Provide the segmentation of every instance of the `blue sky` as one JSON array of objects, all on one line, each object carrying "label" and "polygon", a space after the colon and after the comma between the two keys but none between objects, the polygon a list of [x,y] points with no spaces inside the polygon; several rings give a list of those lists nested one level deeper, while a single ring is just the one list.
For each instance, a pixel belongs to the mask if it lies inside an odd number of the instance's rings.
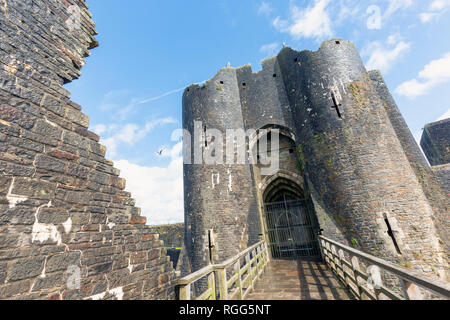
[{"label": "blue sky", "polygon": [[[353,41],[359,49],[367,69],[380,69],[413,134],[418,138],[425,124],[450,116],[450,0],[308,0],[263,1],[259,0],[177,1],[134,0],[125,2],[117,0],[90,0],[89,4],[98,33],[99,47],[93,50],[82,71],[82,77],[65,87],[72,92],[72,99],[83,106],[83,112],[90,116],[90,129],[101,135],[101,143],[108,147],[107,155],[121,171],[121,176],[127,179],[127,191],[131,192],[150,224],[170,223],[183,221],[182,163],[180,156],[181,145],[173,133],[181,124],[181,100],[183,88],[192,83],[199,83],[210,78],[229,62],[234,68],[251,62],[254,71],[260,70],[260,60],[278,53],[283,43],[295,49],[317,50],[322,41],[336,37]],[[156,153],[162,149],[162,156]]]}]

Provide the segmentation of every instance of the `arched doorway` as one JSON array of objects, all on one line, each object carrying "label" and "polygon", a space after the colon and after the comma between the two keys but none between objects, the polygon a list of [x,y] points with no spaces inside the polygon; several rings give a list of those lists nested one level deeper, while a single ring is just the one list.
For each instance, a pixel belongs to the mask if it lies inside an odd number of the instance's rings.
[{"label": "arched doorway", "polygon": [[315,217],[311,203],[306,197],[301,187],[293,181],[284,177],[278,177],[269,184],[266,188],[263,195],[264,201],[264,216],[266,231],[266,237],[272,254],[272,258],[277,259],[316,259],[320,257],[320,252],[317,238],[318,224]]}]

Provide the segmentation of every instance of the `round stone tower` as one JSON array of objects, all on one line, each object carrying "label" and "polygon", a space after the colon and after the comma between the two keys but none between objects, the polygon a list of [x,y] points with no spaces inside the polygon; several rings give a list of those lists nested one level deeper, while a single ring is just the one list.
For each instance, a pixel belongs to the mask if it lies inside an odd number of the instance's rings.
[{"label": "round stone tower", "polygon": [[[224,68],[219,71],[215,77],[202,86],[194,85],[185,90],[183,98],[183,128],[191,135],[191,139],[185,137],[184,175],[186,246],[191,271],[195,271],[212,262],[217,263],[238,253],[248,246],[257,242],[260,231],[258,212],[251,171],[246,154],[235,157],[237,148],[247,142],[236,139],[227,139],[227,130],[241,130],[245,132],[235,68]],[[225,154],[231,150],[233,155],[232,159]],[[227,147],[227,141],[231,143],[232,149]]]},{"label": "round stone tower", "polygon": [[278,57],[289,101],[293,109],[300,161],[317,205],[335,222],[341,236],[354,245],[375,255],[428,272],[439,273],[444,264],[434,224],[432,220],[433,212],[412,169],[380,98],[366,71],[354,43],[337,39],[324,42],[317,52],[304,51],[298,52],[288,48],[283,49]]}]

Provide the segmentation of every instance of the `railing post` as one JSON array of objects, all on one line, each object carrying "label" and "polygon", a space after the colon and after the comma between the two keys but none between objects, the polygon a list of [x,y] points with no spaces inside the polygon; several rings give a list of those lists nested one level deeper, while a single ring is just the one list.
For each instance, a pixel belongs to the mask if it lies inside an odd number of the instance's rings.
[{"label": "railing post", "polygon": [[240,260],[239,260],[235,263],[234,267],[235,273],[236,271],[237,277],[236,284],[238,289],[239,295],[238,293],[239,300],[242,300],[243,298],[243,292],[241,275],[240,264]]},{"label": "railing post", "polygon": [[252,288],[253,288],[253,273],[251,261],[250,255],[249,253],[245,256],[246,264],[248,265],[248,269],[247,269],[249,273],[250,279],[249,277],[250,281],[249,287]]},{"label": "railing post", "polygon": [[408,300],[423,300],[423,296],[421,292],[419,287],[413,283],[409,281],[399,278],[402,288]]},{"label": "railing post", "polygon": [[342,261],[345,261],[345,255],[343,250],[339,248],[338,253],[340,259],[343,275],[345,283],[347,286],[348,289],[350,285],[350,281],[348,276],[346,272],[347,268],[348,270],[347,265]]},{"label": "railing post", "polygon": [[208,277],[208,289],[211,289],[211,300],[216,300],[216,294],[215,277],[215,273],[213,270]]},{"label": "railing post", "polygon": [[254,250],[256,249],[252,250],[252,256],[254,257],[251,259],[255,261],[253,263],[254,265],[253,271],[255,272],[255,276],[254,279],[257,279],[258,277],[258,268],[257,261],[256,250]]},{"label": "railing post", "polygon": [[218,276],[219,295],[219,299],[222,300],[228,300],[228,296],[227,279],[226,270],[225,268],[221,268],[217,270]]},{"label": "railing post", "polygon": [[264,247],[266,252],[265,256],[266,254],[266,263],[267,265],[270,261],[270,256],[269,254],[267,241],[265,242],[264,243]]},{"label": "railing post", "polygon": [[358,293],[359,299],[362,299],[362,293],[360,281],[360,277],[357,271],[360,271],[359,259],[357,257],[353,256],[351,259],[352,269],[353,273],[357,288],[356,288]]},{"label": "railing post", "polygon": [[260,273],[261,267],[262,256],[261,251],[259,245],[256,249],[256,262],[255,260],[257,271],[257,278],[258,278]]},{"label": "railing post", "polygon": [[180,288],[180,300],[191,300],[191,285],[190,283],[186,285],[182,285]]}]

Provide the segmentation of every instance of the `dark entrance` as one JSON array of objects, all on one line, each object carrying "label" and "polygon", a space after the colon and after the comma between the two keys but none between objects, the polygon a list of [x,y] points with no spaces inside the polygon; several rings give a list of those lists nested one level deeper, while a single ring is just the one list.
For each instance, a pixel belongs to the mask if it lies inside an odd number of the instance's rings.
[{"label": "dark entrance", "polygon": [[265,204],[266,238],[274,259],[320,259],[321,256],[317,238],[318,224],[313,211],[312,205],[309,200],[304,197],[302,189],[290,181],[288,186],[285,182],[277,181],[275,188],[270,188],[265,198],[266,202]]}]

